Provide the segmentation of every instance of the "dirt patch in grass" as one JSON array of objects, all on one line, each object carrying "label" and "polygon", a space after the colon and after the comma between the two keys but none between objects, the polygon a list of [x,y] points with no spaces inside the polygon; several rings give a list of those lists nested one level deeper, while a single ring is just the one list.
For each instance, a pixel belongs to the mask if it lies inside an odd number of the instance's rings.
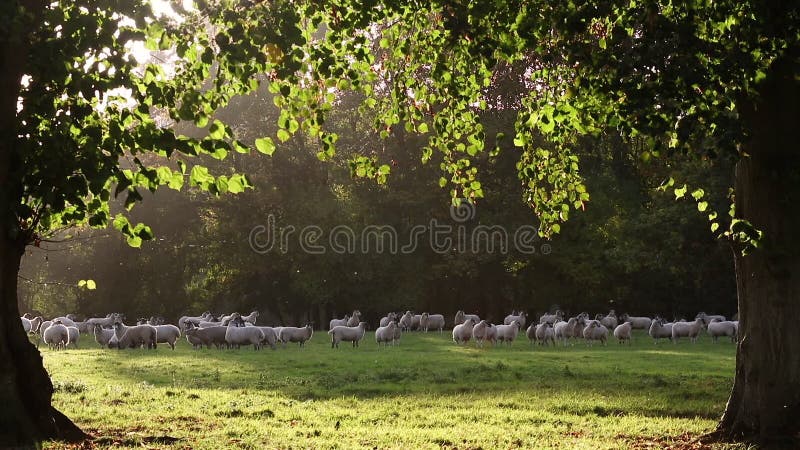
[{"label": "dirt patch in grass", "polygon": [[651,437],[619,435],[616,438],[625,442],[630,449],[641,450],[649,450],[653,449],[666,450],[711,450],[715,448],[711,445],[700,441],[700,436],[689,433],[685,433],[677,436],[669,436]]}]

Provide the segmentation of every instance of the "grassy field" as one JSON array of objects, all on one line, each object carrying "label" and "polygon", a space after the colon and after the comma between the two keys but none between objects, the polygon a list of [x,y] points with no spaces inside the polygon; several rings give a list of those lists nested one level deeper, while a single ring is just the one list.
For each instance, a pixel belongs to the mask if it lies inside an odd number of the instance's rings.
[{"label": "grassy field", "polygon": [[[41,347],[45,365],[55,384],[54,404],[96,438],[95,447],[220,449],[225,448],[449,448],[467,449],[524,448],[689,448],[691,439],[712,429],[722,411],[732,382],[736,346],[729,343],[712,344],[705,335],[698,344],[655,344],[642,333],[630,348],[614,345],[589,347],[582,343],[565,348],[530,347],[523,335],[512,347],[480,348],[455,346],[447,333],[406,333],[399,347],[378,349],[370,333],[359,348],[331,349],[327,334],[318,331],[303,350],[296,345],[276,350],[192,350],[184,339],[174,352],[163,346],[156,350],[100,350],[86,335],[81,349],[56,352]],[[48,448],[61,448],[61,443],[47,443]]]}]

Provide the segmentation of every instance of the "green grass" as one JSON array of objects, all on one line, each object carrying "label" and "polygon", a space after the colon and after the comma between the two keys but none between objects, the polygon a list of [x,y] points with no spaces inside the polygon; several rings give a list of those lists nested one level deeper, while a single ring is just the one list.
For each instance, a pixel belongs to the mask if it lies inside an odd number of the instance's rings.
[{"label": "green grass", "polygon": [[327,333],[318,332],[303,350],[296,345],[276,350],[192,350],[184,340],[175,352],[164,346],[156,350],[100,350],[86,335],[81,349],[56,352],[43,348],[44,363],[56,387],[53,404],[97,438],[98,447],[207,449],[232,448],[435,448],[482,449],[507,448],[657,448],[684,442],[712,430],[724,407],[732,382],[736,347],[729,343],[712,344],[706,336],[696,346],[688,343],[655,345],[641,333],[632,346],[587,347],[583,342],[567,348],[532,348],[522,335],[513,347],[480,348],[455,346],[447,333],[406,333],[399,347],[378,349],[370,333],[359,348],[330,349]]}]

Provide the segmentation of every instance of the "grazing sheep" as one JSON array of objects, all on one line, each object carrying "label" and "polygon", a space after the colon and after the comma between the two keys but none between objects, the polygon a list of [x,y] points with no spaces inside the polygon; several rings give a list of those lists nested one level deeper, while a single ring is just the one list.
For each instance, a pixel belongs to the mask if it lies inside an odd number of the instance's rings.
[{"label": "grazing sheep", "polygon": [[42,317],[38,316],[32,319],[23,316],[20,318],[25,332],[29,334],[38,332],[39,328],[43,321]]},{"label": "grazing sheep", "polygon": [[510,346],[516,338],[520,329],[520,323],[514,319],[510,324],[506,325],[497,325],[497,340],[501,342],[507,342]]},{"label": "grazing sheep", "polygon": [[715,319],[707,325],[707,332],[711,337],[713,342],[717,344],[719,336],[725,336],[730,337],[731,342],[735,342],[738,334],[738,323],[731,321],[719,321]]},{"label": "grazing sheep", "polygon": [[343,319],[332,319],[329,324],[329,330],[332,330],[334,327],[339,326],[347,326],[348,320],[349,322],[350,317],[349,315],[345,315]]},{"label": "grazing sheep", "polygon": [[354,310],[350,318],[347,323],[348,328],[349,327],[354,327],[358,326],[361,321],[361,312],[358,310]]},{"label": "grazing sheep", "polygon": [[390,343],[394,346],[398,338],[397,334],[400,328],[394,321],[391,321],[386,325],[378,328],[375,333],[375,337],[376,341],[379,346],[383,343],[385,347]]},{"label": "grazing sheep", "polygon": [[578,318],[572,317],[566,322],[562,321],[555,323],[554,328],[554,339],[563,342],[563,345],[566,346],[569,338],[574,337],[576,332],[575,329],[579,324]]},{"label": "grazing sheep", "polygon": [[441,333],[445,326],[445,320],[443,315],[439,314],[430,314],[426,312],[422,314],[420,320],[419,324],[419,328],[426,332],[430,330],[437,330]]},{"label": "grazing sheep", "polygon": [[58,321],[56,321],[43,331],[42,336],[43,342],[47,344],[49,348],[57,350],[61,349],[65,349],[69,341],[69,331],[67,327]]},{"label": "grazing sheep", "polygon": [[403,331],[409,331],[415,328],[413,326],[414,320],[414,316],[411,311],[406,311],[404,315],[399,319],[398,324]]},{"label": "grazing sheep", "polygon": [[52,319],[53,322],[58,321],[62,324],[68,327],[74,327],[76,326],[74,321],[69,317],[67,316],[71,316],[73,315],[70,315],[66,316],[62,316]]},{"label": "grazing sheep", "polygon": [[546,314],[548,313],[543,314],[540,318],[539,323],[548,323],[553,324],[558,320],[563,320],[563,313],[561,310],[557,310],[554,314]]},{"label": "grazing sheep", "polygon": [[384,317],[380,319],[380,327],[385,327],[387,326],[389,322],[393,321],[397,318],[397,314],[393,312],[390,312]]},{"label": "grazing sheep", "polygon": [[118,342],[118,349],[133,348],[139,348],[156,349],[157,333],[155,327],[148,325],[138,325],[129,327],[120,322],[114,322],[114,329]]},{"label": "grazing sheep", "polygon": [[337,326],[327,332],[331,337],[331,348],[338,348],[341,341],[351,342],[353,347],[358,347],[360,342],[364,338],[367,322],[360,322],[356,327]]},{"label": "grazing sheep", "polygon": [[[311,324],[309,324],[302,328],[294,327],[283,327],[280,331],[279,338],[284,344],[294,342],[298,342],[300,347],[304,346],[305,342],[312,338],[313,332],[313,328]],[[360,318],[360,312],[354,310],[354,317],[357,314]]]},{"label": "grazing sheep", "polygon": [[583,331],[584,340],[585,339],[589,345],[593,345],[593,341],[601,341],[602,345],[606,345],[608,334],[608,329],[602,324],[597,320],[592,320]]},{"label": "grazing sheep", "polygon": [[629,345],[631,344],[632,328],[632,324],[630,321],[626,321],[615,328],[613,332],[614,337],[618,339],[618,343],[622,344],[627,341]]},{"label": "grazing sheep", "polygon": [[225,338],[227,330],[227,327],[219,326],[207,328],[202,328],[190,326],[185,332],[188,342],[192,344],[195,349],[200,348],[203,346],[210,348],[212,344],[218,349],[225,347],[227,348],[227,342]]},{"label": "grazing sheep", "polygon": [[612,330],[616,328],[618,324],[618,321],[612,310],[608,315],[604,316],[600,314],[597,315],[596,318],[602,325],[608,329]]},{"label": "grazing sheep", "polygon": [[238,348],[243,345],[252,345],[254,350],[260,350],[262,341],[265,339],[264,332],[258,327],[248,327],[244,325],[244,320],[237,316],[236,318],[231,320],[230,324],[227,328],[225,336],[225,340],[229,348]]},{"label": "grazing sheep", "polygon": [[202,321],[207,321],[212,316],[210,312],[206,311],[200,316],[183,316],[179,318],[178,322],[178,326],[180,329],[185,331],[188,327],[187,324],[190,323],[194,324],[196,326]]},{"label": "grazing sheep", "polygon": [[105,328],[113,328],[115,322],[122,320],[122,315],[115,313],[110,313],[107,317],[101,318],[90,318],[85,321],[89,326],[99,325]]},{"label": "grazing sheep", "polygon": [[652,319],[648,317],[639,317],[629,316],[628,314],[624,314],[619,318],[624,322],[630,322],[632,329],[642,329],[647,330],[651,327]]},{"label": "grazing sheep", "polygon": [[89,334],[93,328],[92,325],[84,321],[83,322],[79,321],[75,321],[75,325],[78,329],[80,333],[85,334]]},{"label": "grazing sheep", "polygon": [[157,332],[157,343],[167,343],[174,351],[176,342],[181,336],[181,331],[177,326],[169,324],[163,325],[154,325]]},{"label": "grazing sheep", "polygon": [[95,340],[101,347],[105,347],[112,348],[110,344],[113,342],[113,344],[116,348],[117,344],[117,341],[115,333],[113,329],[107,329],[102,327],[102,326],[98,324],[93,326],[93,333]]},{"label": "grazing sheep", "polygon": [[197,329],[198,328],[207,328],[221,326],[227,326],[227,325],[230,321],[229,319],[227,322],[217,321],[201,321],[196,324]]},{"label": "grazing sheep", "polygon": [[[476,343],[477,347],[482,347],[486,339],[488,330],[495,327],[492,324],[485,320],[482,320],[472,328],[472,336]],[[496,329],[495,334],[496,337]]]},{"label": "grazing sheep", "polygon": [[481,320],[479,316],[472,314],[465,314],[463,310],[459,310],[456,314],[454,320],[454,326],[462,324],[467,320],[472,319],[477,324]]},{"label": "grazing sheep", "polygon": [[540,345],[548,345],[548,342],[554,346],[555,346],[555,337],[554,326],[548,322],[544,322],[546,323],[539,324],[536,329],[536,339]]},{"label": "grazing sheep", "polygon": [[456,325],[453,329],[452,334],[453,340],[456,344],[467,343],[471,338],[472,334],[472,330],[476,322],[474,318],[468,318],[463,323]]},{"label": "grazing sheep", "polygon": [[658,343],[659,339],[672,339],[672,333],[673,323],[667,323],[663,318],[656,317],[652,322],[650,327],[648,333],[654,340],[654,343]]},{"label": "grazing sheep", "polygon": [[691,342],[695,343],[700,333],[706,325],[704,318],[698,318],[691,322],[677,322],[672,325],[672,342],[676,344],[680,337],[689,337]]},{"label": "grazing sheep", "polygon": [[241,318],[245,323],[249,323],[250,324],[255,325],[258,318],[260,314],[257,310],[253,310],[249,315],[245,316],[241,316]]},{"label": "grazing sheep", "polygon": [[72,345],[76,350],[78,347],[78,343],[80,336],[80,331],[77,327],[67,326],[68,334],[69,339],[66,346]]},{"label": "grazing sheep", "polygon": [[531,345],[536,341],[536,329],[538,325],[532,322],[526,330],[526,335],[528,338]]},{"label": "grazing sheep", "polygon": [[506,316],[504,320],[504,324],[507,325],[511,324],[512,321],[517,321],[520,325],[520,329],[525,326],[527,319],[527,313],[521,311],[518,313],[514,312],[510,315]]},{"label": "grazing sheep", "polygon": [[703,319],[707,325],[709,323],[713,320],[716,320],[720,322],[724,322],[726,321],[726,317],[721,315],[708,315],[704,312],[699,312],[695,318],[695,320],[698,319]]},{"label": "grazing sheep", "polygon": [[257,327],[262,331],[264,335],[264,339],[262,342],[262,348],[264,344],[269,345],[271,349],[276,350],[276,344],[278,341],[276,332],[274,328],[265,326],[263,327]]}]

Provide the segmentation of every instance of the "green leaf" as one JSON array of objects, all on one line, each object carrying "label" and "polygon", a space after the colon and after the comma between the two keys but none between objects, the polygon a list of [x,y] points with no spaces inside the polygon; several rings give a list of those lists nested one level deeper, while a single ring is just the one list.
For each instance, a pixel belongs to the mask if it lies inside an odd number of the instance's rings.
[{"label": "green leaf", "polygon": [[697,203],[697,207],[700,212],[704,212],[706,210],[708,206],[708,202],[704,201]]},{"label": "green leaf", "polygon": [[427,124],[423,122],[418,125],[417,129],[419,133],[426,133],[429,131],[428,126]]},{"label": "green leaf", "polygon": [[283,129],[279,129],[277,132],[277,136],[280,141],[284,142],[288,141],[291,137],[290,133],[287,131]]},{"label": "green leaf", "polygon": [[218,120],[214,120],[214,121],[209,128],[209,136],[213,139],[222,139],[225,137],[226,133],[224,124]]},{"label": "green leaf", "polygon": [[87,279],[89,280],[85,280],[86,284],[86,288],[89,290],[95,290],[97,286],[95,281],[91,279]]},{"label": "green leaf", "polygon": [[256,148],[259,152],[267,155],[272,156],[275,150],[275,145],[271,138],[267,137],[262,137],[264,138],[259,138],[255,140],[255,144]]},{"label": "green leaf", "polygon": [[674,194],[676,198],[676,200],[684,197],[688,189],[686,185],[684,184],[681,188],[677,188],[674,190]]},{"label": "green leaf", "polygon": [[696,201],[701,199],[704,195],[704,190],[702,189],[697,189],[691,193],[691,195]]}]

